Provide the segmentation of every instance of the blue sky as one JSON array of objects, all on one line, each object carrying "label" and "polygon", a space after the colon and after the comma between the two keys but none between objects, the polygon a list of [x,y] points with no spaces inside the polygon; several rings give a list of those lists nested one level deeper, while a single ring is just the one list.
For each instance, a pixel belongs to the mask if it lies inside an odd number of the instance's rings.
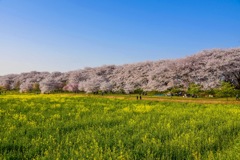
[{"label": "blue sky", "polygon": [[107,64],[122,64],[153,60],[178,58],[190,55],[205,49],[240,47],[240,0],[0,0],[0,75],[25,72],[36,70],[39,71],[67,71],[90,67],[101,66]]}]

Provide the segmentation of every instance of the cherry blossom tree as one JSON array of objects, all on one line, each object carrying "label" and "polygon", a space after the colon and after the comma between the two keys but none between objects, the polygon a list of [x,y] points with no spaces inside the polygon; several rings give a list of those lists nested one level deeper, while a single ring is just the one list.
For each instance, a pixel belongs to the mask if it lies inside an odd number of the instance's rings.
[{"label": "cherry blossom tree", "polygon": [[26,82],[23,82],[20,86],[20,93],[29,92],[33,89],[33,82],[32,84],[31,80],[27,79],[29,80],[26,80]]},{"label": "cherry blossom tree", "polygon": [[126,84],[124,88],[124,92],[127,94],[133,93],[135,89],[133,85],[130,84]]},{"label": "cherry blossom tree", "polygon": [[103,92],[108,92],[112,91],[113,85],[109,82],[104,81],[104,83],[103,81],[100,85],[100,90]]},{"label": "cherry blossom tree", "polygon": [[49,93],[58,90],[65,90],[71,92],[84,91],[88,93],[98,92],[100,90],[107,92],[108,91],[118,92],[125,91],[126,93],[130,93],[137,89],[141,89],[145,91],[162,91],[169,90],[173,88],[181,88],[186,91],[189,86],[193,83],[202,86],[203,91],[219,87],[223,81],[231,83],[236,89],[240,89],[240,48],[234,48],[232,49],[219,49],[205,50],[193,55],[181,59],[163,60],[142,62],[140,63],[128,64],[117,66],[113,65],[90,68],[90,67],[74,71],[64,73],[58,72],[48,73],[50,72],[40,72],[34,71],[27,73],[4,75],[6,76],[0,76],[0,87],[9,90],[18,89],[22,92],[26,92],[31,90],[31,86],[38,83],[42,93]]}]

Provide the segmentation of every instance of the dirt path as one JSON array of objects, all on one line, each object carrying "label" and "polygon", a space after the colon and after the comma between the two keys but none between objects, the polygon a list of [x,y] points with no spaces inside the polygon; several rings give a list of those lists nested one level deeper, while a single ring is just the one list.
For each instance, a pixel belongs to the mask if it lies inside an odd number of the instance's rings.
[{"label": "dirt path", "polygon": [[[233,98],[229,98],[229,100],[228,100],[225,98],[191,98],[173,97],[156,97],[144,96],[143,95],[142,100],[152,101],[167,102],[172,102],[189,103],[207,104],[239,104],[239,108],[240,106],[240,100],[237,101]],[[97,96],[95,97],[104,98],[117,99],[132,100],[136,100],[136,96],[124,96],[116,95],[118,96],[110,95],[112,96],[105,95],[103,96]]]},{"label": "dirt path", "polygon": [[[166,97],[148,96],[142,96],[142,100],[145,101],[150,101],[169,102],[190,103],[205,104],[230,104],[239,105],[240,108],[240,100],[235,100],[235,98],[229,98],[229,100],[228,100],[225,98],[192,98],[174,97]],[[134,101],[137,101],[136,96],[138,95],[113,95],[115,94],[110,95],[106,95],[100,96],[102,95],[98,95],[74,94],[57,94],[41,95],[37,95],[31,94],[33,95],[24,94],[22,95],[4,95],[0,96],[0,98],[34,98],[55,96],[64,97],[72,96],[75,97],[92,97],[101,98],[118,99]]]}]

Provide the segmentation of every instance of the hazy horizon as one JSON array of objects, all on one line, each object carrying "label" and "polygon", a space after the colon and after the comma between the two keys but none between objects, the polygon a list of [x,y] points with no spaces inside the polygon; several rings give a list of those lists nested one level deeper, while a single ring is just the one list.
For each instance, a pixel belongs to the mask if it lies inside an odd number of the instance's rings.
[{"label": "hazy horizon", "polygon": [[225,1],[213,0],[209,2],[206,0],[194,2],[189,0],[177,1],[159,1],[155,0],[151,1],[135,0],[130,1],[124,0],[118,0],[114,1],[106,0],[99,1],[93,0],[83,0],[79,1],[75,0],[62,0],[58,1],[38,0],[34,1],[26,0],[0,0],[0,41],[1,45],[0,50],[0,76],[10,74],[34,71],[59,71],[63,72],[80,69],[87,67],[93,67],[107,65],[117,65],[147,61],[152,61],[162,59],[169,59],[182,58],[196,53],[202,50],[217,48],[234,48],[240,46],[240,34],[239,30],[240,26],[240,1],[236,0]]}]

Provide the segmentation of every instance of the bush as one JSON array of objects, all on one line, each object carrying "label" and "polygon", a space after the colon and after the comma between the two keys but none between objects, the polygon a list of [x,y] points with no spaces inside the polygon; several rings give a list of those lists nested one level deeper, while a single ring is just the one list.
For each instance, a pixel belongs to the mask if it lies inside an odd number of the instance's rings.
[{"label": "bush", "polygon": [[230,97],[234,97],[236,93],[235,88],[231,83],[227,82],[222,82],[221,86],[217,89],[215,90],[217,98],[218,97],[224,97],[228,98]]}]

